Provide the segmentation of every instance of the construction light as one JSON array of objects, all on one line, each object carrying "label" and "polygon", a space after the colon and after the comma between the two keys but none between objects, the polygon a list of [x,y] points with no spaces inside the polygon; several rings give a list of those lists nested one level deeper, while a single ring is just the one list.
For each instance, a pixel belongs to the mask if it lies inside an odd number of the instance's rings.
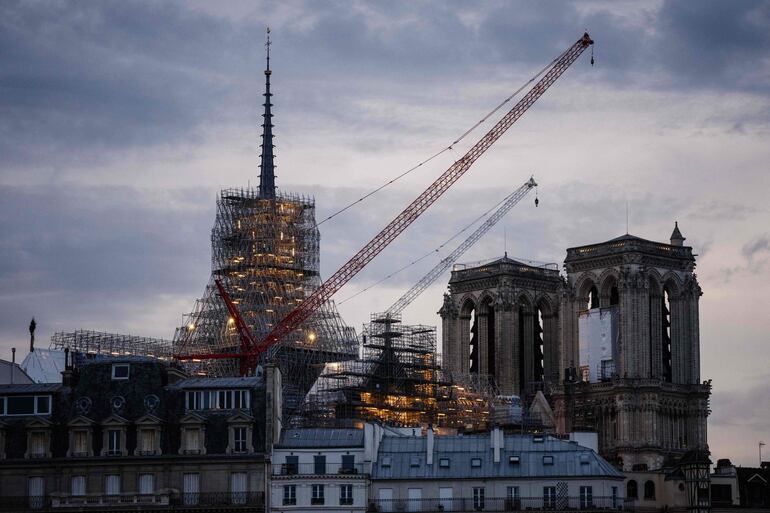
[{"label": "construction light", "polygon": [[314,342],[316,339],[316,334],[312,332],[310,332],[308,336],[308,338],[310,342]]},{"label": "construction light", "polygon": [[189,323],[187,327],[189,328],[187,329],[191,331],[195,329],[195,324],[193,323]]},{"label": "construction light", "polygon": [[230,325],[235,323],[235,319],[233,317],[229,317],[227,322],[229,323],[227,324],[231,324]]}]

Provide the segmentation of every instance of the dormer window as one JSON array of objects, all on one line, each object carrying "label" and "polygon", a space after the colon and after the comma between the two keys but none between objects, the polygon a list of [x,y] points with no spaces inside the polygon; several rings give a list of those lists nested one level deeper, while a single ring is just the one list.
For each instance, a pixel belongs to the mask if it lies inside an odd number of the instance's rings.
[{"label": "dormer window", "polygon": [[130,364],[112,364],[112,380],[125,380],[129,379]]},{"label": "dormer window", "polygon": [[550,455],[546,455],[544,456],[543,457],[543,465],[553,465],[554,463],[554,457]]},{"label": "dormer window", "polygon": [[111,429],[107,431],[107,438],[108,442],[107,455],[111,456],[122,455],[122,441],[121,443],[122,435],[122,431],[119,429]]},{"label": "dormer window", "polygon": [[520,456],[516,455],[509,457],[509,464],[519,464],[520,462]]},{"label": "dormer window", "polygon": [[449,468],[450,466],[450,462],[449,458],[440,458],[439,461],[439,467],[444,468]]},{"label": "dormer window", "polygon": [[392,460],[390,456],[385,456],[382,458],[381,465],[383,468],[387,468],[391,467],[391,464]]},{"label": "dormer window", "polygon": [[29,456],[31,458],[41,458],[46,456],[47,452],[47,432],[41,431],[34,431],[30,433],[29,439],[30,443]]},{"label": "dormer window", "polygon": [[253,418],[242,413],[237,413],[228,419],[229,429],[229,441],[227,451],[228,454],[249,454],[253,452],[252,437],[252,428],[254,420]]},{"label": "dormer window", "polygon": [[135,421],[137,426],[137,443],[134,454],[137,455],[161,455],[160,445],[161,427],[161,419],[151,414],[148,414]]},{"label": "dormer window", "polygon": [[180,419],[181,428],[181,441],[179,454],[197,455],[205,454],[205,419],[197,414],[193,413],[189,413]]},{"label": "dormer window", "polygon": [[482,463],[482,462],[481,458],[472,458],[471,461],[471,467],[477,468],[481,467]]},{"label": "dormer window", "polygon": [[21,416],[38,415],[51,415],[51,397],[46,395],[44,396],[10,396],[0,398],[0,415],[14,416],[17,415]]}]

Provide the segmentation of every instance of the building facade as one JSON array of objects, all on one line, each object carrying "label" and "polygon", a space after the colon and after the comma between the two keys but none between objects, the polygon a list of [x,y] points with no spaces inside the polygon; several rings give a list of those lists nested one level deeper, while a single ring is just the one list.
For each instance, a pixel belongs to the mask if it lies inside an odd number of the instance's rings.
[{"label": "building facade", "polygon": [[443,354],[447,367],[470,372],[486,370],[493,375],[502,393],[517,393],[530,403],[536,391],[543,391],[553,409],[558,433],[592,429],[598,432],[600,454],[627,471],[657,470],[672,464],[687,451],[707,448],[706,420],[709,413],[710,382],[700,382],[699,299],[702,293],[695,274],[695,256],[676,225],[668,244],[626,235],[606,242],[567,249],[564,277],[548,266],[531,266],[505,258],[474,268],[455,267],[441,311]]},{"label": "building facade", "polygon": [[576,443],[541,435],[511,435],[496,429],[485,435],[435,436],[431,429],[423,436],[386,436],[382,439],[372,472],[371,511],[492,511],[592,509],[619,509],[625,506],[622,474],[592,450]]},{"label": "building facade", "polygon": [[375,424],[365,424],[362,429],[346,428],[320,428],[288,429],[283,432],[279,441],[274,447],[272,461],[270,493],[271,512],[363,512],[367,510],[372,461],[376,458],[377,449],[382,435],[382,428]]},{"label": "building facade", "polygon": [[7,510],[104,509],[122,507],[144,510],[182,506],[192,509],[217,508],[264,508],[269,450],[275,433],[279,433],[280,409],[275,407],[276,396],[280,405],[280,374],[272,367],[266,369],[263,377],[233,378],[190,378],[160,361],[138,357],[96,360],[76,368],[66,367],[62,384],[0,385],[0,505]]}]

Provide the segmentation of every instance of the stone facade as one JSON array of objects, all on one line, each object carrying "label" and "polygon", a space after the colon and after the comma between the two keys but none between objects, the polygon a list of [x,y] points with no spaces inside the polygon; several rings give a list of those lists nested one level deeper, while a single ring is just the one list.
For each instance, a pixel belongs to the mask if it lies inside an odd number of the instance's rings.
[{"label": "stone facade", "polygon": [[[549,268],[529,266],[506,258],[478,267],[454,269],[441,311],[443,358],[449,369],[465,372],[490,371],[503,394],[518,394],[529,401],[537,390],[543,390],[554,410],[559,433],[590,428],[599,432],[600,454],[627,470],[654,470],[666,466],[688,450],[707,447],[706,423],[709,412],[710,383],[700,381],[699,320],[699,298],[702,293],[694,271],[695,257],[676,226],[669,245],[626,235],[606,242],[567,249],[564,278]],[[608,308],[617,310],[617,348],[611,373],[599,382],[587,382],[579,366],[579,319],[587,309]],[[494,326],[484,319],[494,318]]]},{"label": "stone facade", "polygon": [[442,320],[442,343],[443,359],[448,369],[456,372],[486,374],[493,376],[502,394],[515,394],[524,395],[536,392],[542,383],[558,383],[561,362],[559,338],[560,328],[560,298],[563,285],[557,267],[534,267],[506,257],[484,265],[466,269],[456,265],[440,313]]},{"label": "stone facade", "polygon": [[146,512],[181,505],[188,510],[264,509],[268,465],[274,433],[280,433],[280,411],[272,400],[280,397],[280,372],[273,366],[266,367],[263,377],[231,378],[191,378],[161,361],[138,357],[96,360],[64,371],[62,384],[0,385],[0,509],[6,511],[50,510],[59,509],[100,510],[123,507]]}]

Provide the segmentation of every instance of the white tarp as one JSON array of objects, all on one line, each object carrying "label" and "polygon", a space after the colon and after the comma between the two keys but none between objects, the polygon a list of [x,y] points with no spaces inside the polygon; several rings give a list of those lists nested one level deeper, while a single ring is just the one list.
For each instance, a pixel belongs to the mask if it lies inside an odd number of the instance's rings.
[{"label": "white tarp", "polygon": [[65,352],[61,350],[35,348],[35,351],[29,353],[22,362],[21,366],[34,382],[39,383],[61,383],[62,379],[61,373],[64,369]]},{"label": "white tarp", "polygon": [[618,307],[598,308],[585,311],[578,318],[579,338],[579,363],[581,371],[587,374],[588,381],[593,383],[608,379],[613,375],[615,367],[615,355],[617,355],[618,332]]}]

